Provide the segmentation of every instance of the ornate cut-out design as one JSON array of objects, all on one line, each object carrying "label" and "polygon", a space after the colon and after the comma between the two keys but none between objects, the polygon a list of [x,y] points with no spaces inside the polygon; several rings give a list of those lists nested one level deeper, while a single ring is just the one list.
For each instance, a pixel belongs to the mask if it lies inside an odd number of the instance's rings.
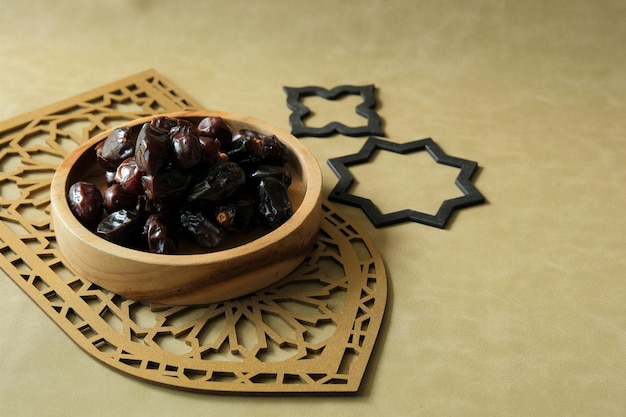
[{"label": "ornate cut-out design", "polygon": [[[292,129],[291,133],[297,137],[309,136],[318,137],[324,137],[337,133],[349,136],[364,136],[371,135],[384,136],[381,124],[381,120],[375,109],[376,105],[375,86],[371,85],[359,86],[343,85],[328,90],[317,86],[297,87],[282,87],[287,95],[287,105],[292,112],[289,118]],[[367,126],[350,127],[340,122],[333,122],[318,128],[306,126],[303,121],[310,113],[310,109],[301,102],[302,97],[313,96],[318,96],[328,100],[335,100],[346,95],[360,95],[364,101],[355,108],[356,113],[366,118]]]},{"label": "ornate cut-out design", "polygon": [[59,253],[50,223],[49,185],[56,166],[68,152],[95,132],[109,127],[107,120],[126,120],[159,111],[176,111],[197,105],[180,93],[155,72],[148,72],[93,91],[53,107],[0,124],[0,266],[75,342],[91,355],[106,364],[142,379],[174,387],[202,391],[265,392],[353,392],[358,390],[381,323],[386,301],[386,276],[382,260],[370,241],[328,203],[324,204],[323,219],[317,243],[305,261],[289,276],[270,287],[251,295],[226,302],[202,306],[159,307],[144,304],[101,289],[75,273]]},{"label": "ornate cut-out design", "polygon": [[[475,162],[451,156],[444,153],[440,147],[430,138],[399,144],[373,137],[370,137],[358,153],[341,157],[333,158],[328,161],[329,165],[340,179],[329,195],[330,200],[361,208],[376,227],[382,227],[403,222],[412,221],[444,229],[453,211],[462,208],[483,203],[485,201],[484,197],[471,182],[472,177],[479,164]],[[347,167],[358,164],[367,163],[376,149],[402,154],[406,154],[426,150],[433,158],[438,163],[461,169],[454,184],[463,192],[463,196],[443,201],[437,213],[433,215],[410,209],[383,214],[370,199],[350,194],[349,190],[354,182],[354,177]]]}]

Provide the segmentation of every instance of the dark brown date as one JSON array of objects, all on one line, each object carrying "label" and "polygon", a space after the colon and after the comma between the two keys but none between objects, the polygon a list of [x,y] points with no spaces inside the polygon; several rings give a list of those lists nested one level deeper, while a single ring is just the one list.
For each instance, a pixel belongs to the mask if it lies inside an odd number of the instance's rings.
[{"label": "dark brown date", "polygon": [[138,202],[137,206],[140,213],[149,214],[157,214],[177,219],[178,213],[178,205],[169,200],[159,200],[161,199],[150,200],[145,194],[138,197]]},{"label": "dark brown date", "polygon": [[144,190],[142,182],[142,173],[137,165],[136,160],[132,157],[126,159],[118,166],[115,177],[115,182],[121,185],[122,188],[126,193],[134,195],[139,195],[143,194]]},{"label": "dark brown date", "polygon": [[237,162],[246,166],[263,164],[270,165],[282,166],[286,163],[288,151],[284,144],[274,135],[265,135],[255,131],[247,129],[243,129],[236,132],[233,136],[231,144],[227,152],[230,160]]},{"label": "dark brown date", "polygon": [[291,172],[285,165],[289,151],[277,137],[249,129],[243,129],[233,133],[228,123],[220,117],[207,117],[194,124],[188,119],[159,116],[140,126],[117,128],[95,148],[96,158],[105,171],[106,188],[103,194],[91,183],[79,182],[70,187],[67,198],[72,211],[79,221],[103,238],[124,246],[156,253],[175,253],[178,249],[178,232],[184,233],[200,247],[214,249],[219,247],[230,233],[249,233],[260,225],[274,229],[294,214],[287,190],[292,181]]},{"label": "dark brown date", "polygon": [[261,165],[248,174],[248,176],[252,181],[258,182],[265,178],[272,177],[278,179],[286,187],[290,187],[292,179],[290,171],[286,168],[282,166],[265,165]]},{"label": "dark brown date", "polygon": [[135,211],[122,209],[114,212],[105,217],[98,225],[96,231],[97,235],[111,242],[124,246],[134,246],[137,244],[136,240],[137,232],[141,229],[140,222],[140,215]]},{"label": "dark brown date", "polygon": [[188,202],[217,202],[225,199],[231,196],[239,190],[245,184],[245,173],[240,166],[232,162],[222,162],[213,166],[202,179],[193,186],[188,197]]},{"label": "dark brown date", "polygon": [[180,223],[184,231],[193,238],[197,245],[204,248],[214,248],[223,242],[226,235],[223,229],[212,222],[200,211],[183,210],[180,215]]},{"label": "dark brown date", "polygon": [[71,185],[68,191],[67,198],[70,209],[76,218],[85,226],[90,229],[95,228],[102,217],[104,210],[104,206],[102,194],[96,186],[92,183],[80,181]]},{"label": "dark brown date", "polygon": [[162,167],[166,165],[169,161],[169,145],[170,139],[167,131],[155,127],[150,123],[145,123],[141,128],[136,140],[135,153],[135,159],[138,167],[144,175],[156,175]]},{"label": "dark brown date", "polygon": [[263,158],[262,163],[272,165],[279,166],[283,166],[287,162],[287,158],[288,152],[286,146],[274,135],[261,135],[262,144],[263,148]]},{"label": "dark brown date", "polygon": [[221,151],[221,144],[219,140],[214,138],[204,136],[200,136],[198,140],[201,154],[201,164],[204,166],[211,166],[221,161],[223,162],[228,160],[227,155]]},{"label": "dark brown date", "polygon": [[223,147],[226,148],[230,145],[233,135],[231,129],[221,117],[206,117],[199,122],[197,128],[200,136],[205,136],[218,139]]},{"label": "dark brown date", "polygon": [[117,182],[115,180],[116,170],[114,171],[106,171],[105,174],[105,179],[107,186],[109,186]]},{"label": "dark brown date", "polygon": [[120,163],[126,159],[134,155],[135,144],[131,136],[131,129],[128,127],[121,127],[113,130],[113,132],[102,142],[96,147],[97,162],[107,171],[115,171]]},{"label": "dark brown date", "polygon": [[161,117],[156,117],[151,120],[150,124],[156,129],[164,132],[168,132],[174,127],[181,124],[182,119],[173,118],[165,116],[159,116]]},{"label": "dark brown date", "polygon": [[275,229],[292,216],[293,212],[292,206],[288,195],[287,188],[279,181],[272,177],[268,177],[260,181],[257,190],[257,208],[259,216],[259,221],[266,226]]},{"label": "dark brown date", "polygon": [[170,199],[176,197],[181,197],[185,195],[192,177],[182,171],[171,169],[162,172],[155,176],[146,175],[142,177],[142,182],[145,194],[149,200],[161,200]]},{"label": "dark brown date", "polygon": [[153,214],[148,217],[144,226],[143,233],[148,246],[148,251],[152,253],[165,254],[176,253],[178,246],[176,235],[176,228],[169,223],[163,216],[157,214]]},{"label": "dark brown date", "polygon": [[218,224],[228,231],[240,233],[245,233],[249,232],[253,229],[255,221],[255,200],[252,198],[241,198],[231,202],[218,206],[215,211],[216,213],[215,217]]},{"label": "dark brown date", "polygon": [[245,165],[252,165],[261,163],[265,156],[263,145],[262,135],[254,131],[245,129],[236,132],[233,136],[232,141],[226,152],[230,161]]},{"label": "dark brown date", "polygon": [[120,184],[115,183],[106,188],[104,195],[104,208],[109,214],[122,209],[132,210],[137,208],[138,196],[125,192]]},{"label": "dark brown date", "polygon": [[194,126],[190,124],[175,125],[169,132],[171,147],[171,151],[174,160],[178,167],[185,170],[190,170],[197,166],[202,161],[203,153],[203,148],[196,130]]}]

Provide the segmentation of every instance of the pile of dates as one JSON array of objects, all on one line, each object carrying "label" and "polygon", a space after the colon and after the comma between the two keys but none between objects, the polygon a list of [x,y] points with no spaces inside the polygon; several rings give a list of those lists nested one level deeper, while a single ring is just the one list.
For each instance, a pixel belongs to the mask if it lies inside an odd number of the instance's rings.
[{"label": "pile of dates", "polygon": [[178,252],[180,239],[184,237],[201,248],[214,249],[219,247],[230,233],[245,234],[262,227],[272,230],[284,223],[293,213],[287,190],[291,183],[291,175],[286,165],[288,150],[276,136],[245,129],[233,132],[225,120],[219,117],[205,117],[196,124],[186,119],[160,116],[141,126],[136,135],[130,127],[117,127],[107,138],[96,146],[96,159],[105,171],[107,188],[103,193],[94,183],[79,181],[70,186],[67,196],[70,209],[82,224],[103,238],[120,245],[154,253],[170,254]]}]

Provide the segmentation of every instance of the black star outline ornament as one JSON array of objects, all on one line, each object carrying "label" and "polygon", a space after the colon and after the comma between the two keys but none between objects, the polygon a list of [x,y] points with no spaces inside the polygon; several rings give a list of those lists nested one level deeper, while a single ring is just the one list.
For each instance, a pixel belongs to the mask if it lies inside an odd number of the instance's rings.
[{"label": "black star outline ornament", "polygon": [[[374,85],[355,86],[351,85],[342,85],[328,90],[319,86],[296,87],[282,87],[287,95],[287,106],[292,111],[289,120],[292,129],[290,133],[299,138],[304,136],[321,137],[326,137],[336,133],[352,137],[373,135],[384,136],[381,125],[381,119],[375,110],[377,104]],[[301,102],[301,97],[318,96],[328,100],[336,100],[346,95],[360,95],[364,101],[355,108],[356,113],[366,118],[368,122],[366,126],[349,127],[342,123],[335,121],[318,128],[305,126],[303,120],[311,113],[310,109]]]},{"label": "black star outline ornament", "polygon": [[[476,162],[447,155],[431,138],[422,139],[402,144],[394,143],[373,137],[369,137],[359,152],[355,154],[329,159],[328,164],[337,176],[339,180],[329,195],[329,200],[361,208],[376,228],[411,221],[443,229],[446,225],[453,211],[485,202],[485,198],[472,183],[471,179],[478,166]],[[349,190],[354,181],[354,177],[347,167],[368,162],[376,149],[402,154],[406,154],[426,150],[437,163],[459,168],[461,169],[454,183],[465,194],[461,197],[444,200],[435,215],[409,209],[383,214],[370,199],[350,194]]]}]

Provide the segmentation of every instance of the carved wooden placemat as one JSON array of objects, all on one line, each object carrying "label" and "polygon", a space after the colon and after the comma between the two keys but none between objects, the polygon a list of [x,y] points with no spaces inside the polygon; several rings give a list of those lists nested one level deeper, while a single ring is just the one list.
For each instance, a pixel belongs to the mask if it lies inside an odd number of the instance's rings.
[{"label": "carved wooden placemat", "polygon": [[230,392],[354,392],[358,390],[382,322],[387,293],[386,273],[380,254],[358,227],[326,201],[323,206],[323,218],[317,243],[303,263],[287,277],[270,287],[245,297],[205,306],[184,306],[170,307],[147,305],[101,289],[75,273],[58,250],[50,220],[49,186],[56,167],[65,155],[91,136],[123,122],[147,115],[202,107],[158,73],[151,70],[96,89],[48,107],[0,123],[0,267],[71,339],[93,357],[125,373],[156,383],[188,390]]}]

